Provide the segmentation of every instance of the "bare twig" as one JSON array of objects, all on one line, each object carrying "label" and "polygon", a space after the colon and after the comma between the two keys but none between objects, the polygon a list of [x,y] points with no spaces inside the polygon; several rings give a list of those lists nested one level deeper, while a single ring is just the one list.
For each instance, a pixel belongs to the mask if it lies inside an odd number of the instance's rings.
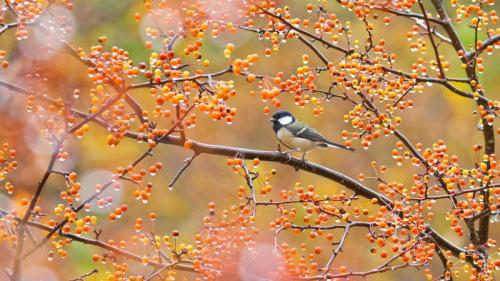
[{"label": "bare twig", "polygon": [[446,78],[445,74],[444,69],[441,62],[441,59],[439,51],[438,46],[435,41],[433,35],[434,33],[432,28],[431,28],[429,19],[425,8],[421,0],[419,0],[418,3],[421,9],[423,16],[424,16],[424,20],[427,31],[434,53],[438,67],[440,75],[440,78]]},{"label": "bare twig", "polygon": [[74,279],[68,280],[71,281],[85,281],[83,280],[87,277],[89,277],[93,275],[98,273],[98,270],[97,269],[93,269],[93,270]]},{"label": "bare twig", "polygon": [[0,30],[0,35],[7,31],[8,30],[14,28],[18,26],[18,23],[17,22],[13,22],[13,23],[6,24],[1,27]]},{"label": "bare twig", "polygon": [[184,160],[184,164],[181,168],[175,175],[167,187],[172,188],[185,170],[191,165],[193,161],[199,154],[195,152],[192,156]]},{"label": "bare twig", "polygon": [[[443,34],[437,31],[438,30],[434,27],[432,30],[432,34],[433,34],[444,42],[451,44],[451,40]],[[427,27],[426,22],[420,19],[414,18],[415,23],[420,27],[426,30],[427,30]],[[429,21],[430,21],[429,17],[428,20]]]}]

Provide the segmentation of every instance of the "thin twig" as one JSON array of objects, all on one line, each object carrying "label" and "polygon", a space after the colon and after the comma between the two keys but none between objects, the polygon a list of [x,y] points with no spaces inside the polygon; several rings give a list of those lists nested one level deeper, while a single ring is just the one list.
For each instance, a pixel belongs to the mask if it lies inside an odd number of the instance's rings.
[{"label": "thin twig", "polygon": [[195,152],[192,156],[184,160],[184,164],[181,168],[175,175],[167,187],[172,188],[183,173],[192,163],[193,161],[199,154]]},{"label": "thin twig", "polygon": [[23,260],[22,256],[24,245],[26,225],[31,216],[33,211],[44,188],[46,183],[50,177],[51,173],[56,161],[61,148],[63,144],[64,138],[57,141],[45,172],[37,187],[24,216],[23,217],[18,227],[18,235],[16,251],[12,273],[11,280],[16,281],[21,280],[22,260]]},{"label": "thin twig", "polygon": [[71,281],[85,281],[83,280],[87,277],[89,277],[93,275],[98,273],[98,270],[97,269],[93,269],[93,270],[74,279],[68,280]]}]

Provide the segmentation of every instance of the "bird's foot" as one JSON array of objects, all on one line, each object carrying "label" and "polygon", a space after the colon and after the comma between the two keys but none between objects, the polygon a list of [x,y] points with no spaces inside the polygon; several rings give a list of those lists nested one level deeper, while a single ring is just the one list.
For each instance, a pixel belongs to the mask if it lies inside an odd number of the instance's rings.
[{"label": "bird's foot", "polygon": [[292,150],[285,151],[281,150],[281,146],[279,144],[278,146],[278,151],[283,157],[287,157],[289,159],[285,162],[289,162],[291,161],[293,157],[289,154],[294,151]]},{"label": "bird's foot", "polygon": [[285,162],[290,162],[293,158],[292,154],[291,156],[290,153],[291,152],[293,151],[283,151],[281,152],[280,152],[283,156],[287,158],[287,161]]},{"label": "bird's foot", "polygon": [[305,158],[307,153],[307,152],[308,151],[304,152],[301,158],[302,161],[305,165],[307,161]]},{"label": "bird's foot", "polygon": [[[305,159],[306,153],[304,153],[301,158],[302,163],[302,167],[306,167],[309,161]],[[299,166],[298,167],[297,165],[296,170],[299,170]]]}]

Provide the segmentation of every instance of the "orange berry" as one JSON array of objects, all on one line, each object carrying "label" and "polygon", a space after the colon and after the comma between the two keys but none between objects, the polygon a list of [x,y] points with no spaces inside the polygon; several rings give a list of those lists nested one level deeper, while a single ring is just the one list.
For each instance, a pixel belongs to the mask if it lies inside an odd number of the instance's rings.
[{"label": "orange berry", "polygon": [[21,200],[21,206],[27,206],[29,202],[28,199],[24,198],[22,199]]},{"label": "orange berry", "polygon": [[189,149],[191,149],[193,145],[193,141],[191,140],[186,140],[184,143],[184,148]]},{"label": "orange berry", "polygon": [[150,220],[154,221],[155,220],[157,216],[156,213],[152,212],[151,214],[150,212],[148,216]]},{"label": "orange berry", "polygon": [[315,254],[319,255],[321,252],[321,247],[318,246],[317,248],[316,246],[314,250]]},{"label": "orange berry", "polygon": [[266,48],[264,51],[264,52],[267,57],[271,56],[272,52],[273,51],[269,48]]},{"label": "orange berry", "polygon": [[254,82],[256,79],[256,75],[254,74],[248,74],[247,79],[248,82]]}]

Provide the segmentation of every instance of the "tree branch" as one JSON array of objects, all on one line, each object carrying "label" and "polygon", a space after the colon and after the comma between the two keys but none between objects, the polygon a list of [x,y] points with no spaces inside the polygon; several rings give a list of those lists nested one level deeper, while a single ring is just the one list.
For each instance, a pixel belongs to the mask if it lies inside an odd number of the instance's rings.
[{"label": "tree branch", "polygon": [[296,27],[292,24],[280,16],[273,13],[267,10],[262,7],[257,5],[258,8],[263,12],[269,16],[278,20],[290,28],[290,29],[302,34],[310,38],[322,43],[328,47],[336,50],[341,52],[346,55],[352,54],[355,51],[350,49],[349,50],[338,46],[330,42],[326,41],[326,40],[311,33],[302,29]]},{"label": "tree branch", "polygon": [[11,278],[12,281],[17,281],[22,279],[21,274],[22,254],[24,246],[25,234],[26,229],[26,225],[31,216],[40,196],[45,185],[51,174],[58,155],[59,151],[62,146],[63,140],[59,140],[57,141],[45,172],[36,189],[32,199],[27,209],[25,214],[19,224],[18,229],[18,234],[16,251]]},{"label": "tree branch", "polygon": [[[92,239],[77,235],[60,231],[56,231],[59,235],[84,244],[91,245],[98,247],[111,252],[117,255],[122,256],[128,259],[136,261],[142,263],[144,259],[140,256],[116,247],[110,245],[99,240]],[[25,224],[47,232],[53,232],[55,227],[51,227],[47,225],[37,222],[31,221],[27,221]],[[172,267],[185,271],[194,272],[193,267],[188,263],[184,262],[179,264],[172,264]],[[157,263],[153,261],[149,261],[146,263],[150,266],[157,268],[161,268],[166,266],[165,264]],[[22,222],[22,218],[15,216],[9,215],[11,219],[12,219],[18,222]],[[6,210],[0,209],[0,213],[5,215],[10,214]]]},{"label": "tree branch", "polygon": [[171,181],[168,186],[170,188],[172,188],[185,170],[190,166],[193,161],[198,155],[196,152],[194,155],[184,160],[184,164],[182,167],[176,174]]},{"label": "tree branch", "polygon": [[[229,157],[244,156],[244,158],[258,158],[263,161],[276,162],[309,172],[332,180],[348,188],[357,194],[369,199],[376,198],[379,204],[391,207],[393,202],[385,196],[365,186],[351,178],[339,172],[311,162],[305,162],[299,159],[277,151],[267,151],[208,144],[192,140],[193,144],[191,148],[195,153],[219,155]],[[456,256],[465,251],[453,244],[430,227],[428,229],[441,248],[449,250]],[[169,136],[165,136],[159,143],[178,146],[184,146],[184,142],[181,137]],[[124,136],[136,140],[145,140],[145,135],[127,131]],[[74,110],[70,110],[76,115],[82,118],[86,118],[87,114]],[[105,124],[97,119],[92,121],[102,127],[106,128]],[[26,94],[26,90],[21,88],[20,93]],[[50,98],[45,97],[42,99],[50,102]],[[18,89],[18,87],[13,87],[13,89]]]},{"label": "tree branch", "polygon": [[[470,60],[475,60],[477,56],[473,56],[467,57],[464,46],[453,26],[447,12],[443,6],[443,0],[431,0],[440,17],[443,22],[443,26],[453,45],[456,51],[464,54],[461,58],[462,62],[466,65],[465,71],[470,80],[475,82],[475,84],[470,83],[470,87],[474,93],[476,90],[480,97],[484,97],[485,95],[483,90],[478,90],[477,85],[479,83],[476,71],[475,64],[470,63]],[[490,125],[485,118],[482,118],[484,146],[485,146],[485,154],[490,155],[495,153],[495,134],[493,124]],[[489,235],[489,215],[480,218],[477,243],[482,244],[487,242]],[[489,111],[490,109],[489,103],[485,99],[479,98],[477,101],[478,106],[483,106],[485,110]],[[483,192],[485,208],[489,208],[489,191]],[[473,52],[477,55],[479,52],[479,48]],[[496,41],[500,40],[495,38],[491,40],[496,42]],[[491,42],[487,44],[493,44]]]},{"label": "tree branch", "polygon": [[470,60],[475,58],[490,46],[492,45],[496,45],[499,41],[500,43],[500,34],[496,34],[496,35],[489,38],[485,41],[482,44],[477,50],[470,52],[469,52],[465,55],[465,59],[469,61]]}]

